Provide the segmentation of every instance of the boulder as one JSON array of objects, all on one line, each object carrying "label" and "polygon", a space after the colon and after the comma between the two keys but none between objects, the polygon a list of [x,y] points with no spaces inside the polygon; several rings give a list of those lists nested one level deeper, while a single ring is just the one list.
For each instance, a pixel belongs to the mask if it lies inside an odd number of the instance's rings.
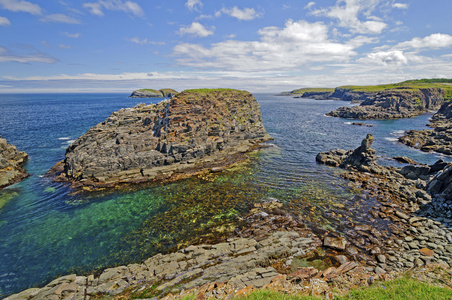
[{"label": "boulder", "polygon": [[0,189],[10,185],[16,183],[29,176],[24,169],[23,166],[29,156],[23,151],[18,151],[16,147],[12,144],[8,144],[6,140],[0,137]]}]

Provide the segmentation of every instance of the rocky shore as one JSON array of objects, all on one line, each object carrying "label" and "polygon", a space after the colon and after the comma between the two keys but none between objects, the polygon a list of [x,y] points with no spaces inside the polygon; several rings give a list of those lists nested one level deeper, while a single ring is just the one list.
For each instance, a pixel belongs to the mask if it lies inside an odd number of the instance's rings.
[{"label": "rocky shore", "polygon": [[373,139],[370,133],[356,150],[335,150],[318,154],[317,162],[340,167],[347,170],[341,174],[364,192],[359,197],[363,205],[372,199],[378,202],[368,210],[368,221],[365,225],[346,218],[338,231],[325,230],[312,223],[306,223],[296,212],[274,199],[267,199],[255,204],[249,213],[229,236],[212,244],[193,245],[165,255],[158,254],[140,263],[106,269],[99,273],[86,276],[69,275],[57,279],[42,288],[34,288],[6,298],[10,300],[17,299],[89,299],[102,296],[106,299],[151,298],[179,299],[188,294],[195,295],[196,299],[217,298],[227,299],[264,288],[291,294],[315,295],[328,299],[357,287],[371,285],[377,280],[389,280],[410,269],[417,278],[429,282],[441,282],[442,286],[452,287],[451,275],[452,257],[452,204],[449,196],[452,189],[452,165],[440,160],[432,165],[407,165],[401,168],[385,167],[377,164],[374,151],[371,147]]},{"label": "rocky shore", "polygon": [[432,151],[448,155],[452,155],[452,102],[445,102],[438,111],[432,118],[429,125],[434,129],[420,130],[412,130],[405,132],[405,135],[399,138],[400,142],[407,145],[427,152]]},{"label": "rocky shore", "polygon": [[112,113],[106,120],[90,129],[67,148],[64,161],[55,165],[50,174],[58,174],[56,181],[71,182],[74,187],[83,187],[87,189],[111,187],[125,183],[139,183],[160,180],[175,180],[204,172],[219,172],[224,167],[246,159],[245,153],[257,148],[260,143],[270,139],[263,125],[259,104],[250,92],[218,88],[217,90],[191,90],[182,92],[172,99],[149,105],[142,104]]},{"label": "rocky shore", "polygon": [[162,89],[158,90],[152,89],[140,89],[132,92],[132,94],[128,97],[133,98],[162,98],[160,97],[167,98],[171,98],[177,94],[179,93],[176,90],[172,89]]},{"label": "rocky shore", "polygon": [[6,140],[0,137],[0,189],[18,182],[29,176],[24,169],[23,166],[28,157],[26,153],[22,151],[18,151],[16,147],[12,144],[8,144]]},{"label": "rocky shore", "polygon": [[412,90],[414,89],[404,89],[391,89],[378,92],[365,93],[365,99],[360,105],[349,107],[341,107],[334,111],[327,113],[328,116],[356,119],[386,119],[409,118],[419,115],[429,110],[434,110],[439,108],[444,101],[446,92],[442,89],[438,88],[431,88]]}]

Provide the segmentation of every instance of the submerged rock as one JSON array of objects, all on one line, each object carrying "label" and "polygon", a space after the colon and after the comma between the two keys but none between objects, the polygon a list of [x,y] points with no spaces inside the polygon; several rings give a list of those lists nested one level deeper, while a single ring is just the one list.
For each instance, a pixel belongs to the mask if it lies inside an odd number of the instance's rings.
[{"label": "submerged rock", "polygon": [[10,185],[18,182],[29,176],[23,168],[23,165],[29,156],[23,151],[18,151],[16,147],[12,144],[8,144],[6,140],[0,137],[0,189]]},{"label": "submerged rock", "polygon": [[57,167],[64,168],[57,180],[74,182],[76,185],[105,186],[127,182],[132,183],[174,178],[207,170],[217,171],[221,167],[244,159],[243,153],[250,151],[260,143],[270,138],[263,125],[259,105],[251,93],[244,91],[225,89],[215,90],[191,90],[182,92],[172,99],[149,105],[140,104],[132,108],[122,109],[113,113],[103,122],[91,128],[67,149],[64,162]]}]

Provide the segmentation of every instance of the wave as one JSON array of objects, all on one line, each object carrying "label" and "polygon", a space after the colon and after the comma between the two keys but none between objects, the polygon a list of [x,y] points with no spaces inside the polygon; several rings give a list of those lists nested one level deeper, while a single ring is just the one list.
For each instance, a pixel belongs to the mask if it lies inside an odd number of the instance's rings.
[{"label": "wave", "polygon": [[72,138],[68,137],[62,137],[58,138],[58,140],[69,140]]},{"label": "wave", "polygon": [[394,142],[398,141],[398,138],[388,137],[386,137],[383,139]]}]

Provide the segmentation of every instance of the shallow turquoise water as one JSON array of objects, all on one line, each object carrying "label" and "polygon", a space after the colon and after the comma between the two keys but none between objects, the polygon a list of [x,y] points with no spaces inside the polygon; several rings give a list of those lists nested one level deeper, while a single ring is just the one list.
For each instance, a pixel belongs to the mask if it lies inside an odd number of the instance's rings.
[{"label": "shallow turquoise water", "polygon": [[[142,102],[156,102],[160,99],[129,99],[127,95],[109,94],[65,94],[61,95],[0,95],[0,135],[29,154],[28,171],[33,175],[22,182],[0,192],[0,200],[4,205],[0,210],[0,296],[45,283],[55,277],[72,272],[90,272],[103,267],[139,261],[158,252],[163,252],[198,239],[202,236],[214,236],[229,228],[238,215],[245,213],[254,202],[270,197],[276,198],[292,206],[309,220],[330,228],[338,228],[341,220],[332,218],[327,212],[336,204],[347,203],[353,196],[346,183],[330,168],[315,164],[315,156],[318,152],[338,148],[356,148],[368,132],[374,133],[374,147],[384,163],[393,164],[385,158],[398,155],[406,155],[421,162],[433,162],[439,157],[421,152],[396,143],[394,139],[402,130],[424,128],[430,115],[424,115],[413,119],[386,121],[368,121],[372,128],[348,125],[349,120],[325,117],[326,112],[349,103],[338,101],[302,100],[265,94],[255,95],[262,107],[265,127],[275,140],[270,142],[272,146],[252,156],[252,162],[247,166],[223,174],[191,179],[166,185],[156,185],[94,195],[71,195],[67,186],[53,182],[42,176],[55,163],[63,158],[66,146],[90,127],[102,121],[113,111]],[[353,217],[354,211],[345,211],[344,216]]]}]

